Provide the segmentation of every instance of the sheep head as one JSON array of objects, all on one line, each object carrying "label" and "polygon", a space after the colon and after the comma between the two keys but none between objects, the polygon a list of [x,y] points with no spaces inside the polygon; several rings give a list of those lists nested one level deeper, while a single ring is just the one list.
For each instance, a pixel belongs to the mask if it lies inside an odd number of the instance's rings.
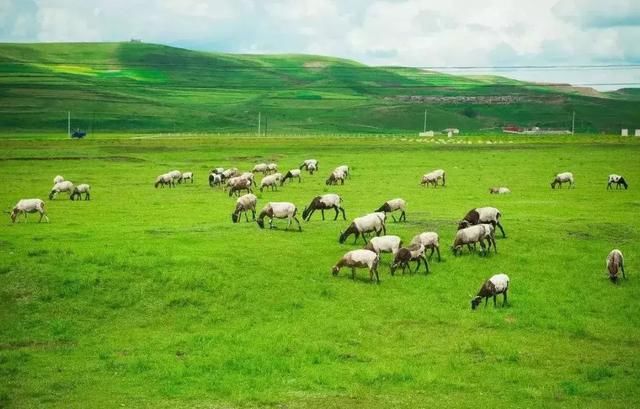
[{"label": "sheep head", "polygon": [[481,302],[482,301],[482,297],[478,296],[475,296],[471,301],[471,307],[474,311]]}]

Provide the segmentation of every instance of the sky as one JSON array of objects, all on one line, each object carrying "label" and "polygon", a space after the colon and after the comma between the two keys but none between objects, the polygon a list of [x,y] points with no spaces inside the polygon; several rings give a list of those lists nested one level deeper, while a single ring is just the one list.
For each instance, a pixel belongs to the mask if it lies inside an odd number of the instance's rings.
[{"label": "sky", "polygon": [[[73,42],[126,41],[134,37],[150,43],[158,43],[199,50],[240,53],[301,53],[327,55],[352,59],[368,64],[431,67],[456,67],[555,66],[560,68],[493,69],[488,68],[468,69],[440,68],[441,71],[468,74],[499,74],[525,80],[579,84],[607,84],[594,86],[600,89],[612,89],[628,86],[640,86],[640,0],[452,0],[444,1],[422,0],[0,0],[0,42]],[[574,68],[575,65],[637,65],[621,68]]]}]

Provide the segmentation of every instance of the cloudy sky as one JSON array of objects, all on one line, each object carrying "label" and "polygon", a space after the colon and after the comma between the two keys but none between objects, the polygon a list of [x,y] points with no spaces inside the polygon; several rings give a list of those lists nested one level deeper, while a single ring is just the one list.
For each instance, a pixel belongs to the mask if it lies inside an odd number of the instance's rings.
[{"label": "cloudy sky", "polygon": [[[139,38],[146,42],[161,43],[199,50],[250,53],[308,53],[344,57],[375,65],[394,65],[438,67],[479,66],[483,67],[530,66],[638,65],[624,68],[483,69],[444,71],[480,74],[497,71],[508,76],[541,81],[568,82],[576,84],[640,84],[640,0],[455,0],[443,1],[421,0],[0,0],[0,42],[117,41]],[[619,88],[615,85],[604,85],[597,88]]]}]

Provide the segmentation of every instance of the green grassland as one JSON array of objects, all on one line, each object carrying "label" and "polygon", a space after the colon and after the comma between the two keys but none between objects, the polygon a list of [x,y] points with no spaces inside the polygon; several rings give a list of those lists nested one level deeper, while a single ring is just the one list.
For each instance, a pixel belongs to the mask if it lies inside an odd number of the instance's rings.
[{"label": "green grassland", "polygon": [[[454,407],[459,408],[628,408],[640,406],[640,280],[640,233],[637,216],[640,205],[640,143],[615,138],[556,140],[502,140],[502,144],[486,145],[487,138],[469,138],[466,144],[439,144],[399,138],[342,137],[328,138],[128,138],[74,141],[7,139],[0,140],[0,177],[4,182],[0,197],[4,211],[25,196],[46,198],[54,175],[93,185],[92,201],[46,200],[51,223],[11,223],[7,214],[0,224],[0,407],[21,408],[43,407],[62,408],[106,407],[199,408],[257,407],[324,408]],[[329,268],[347,251],[363,244],[338,244],[338,235],[350,221],[321,221],[318,213],[298,231],[259,229],[255,223],[231,224],[230,214],[235,202],[220,190],[207,187],[206,174],[214,165],[249,169],[255,162],[274,160],[285,170],[312,156],[320,161],[320,172],[271,192],[258,193],[260,208],[268,201],[292,201],[302,209],[315,195],[333,191],[343,196],[348,219],[370,212],[387,199],[402,197],[408,201],[407,223],[388,223],[388,232],[408,240],[421,231],[439,231],[444,260],[431,262],[431,274],[389,275],[389,255],[382,256],[380,285],[370,284],[366,271],[359,271],[354,282],[346,271],[333,278]],[[488,205],[500,208],[508,238],[498,238],[498,254],[453,256],[449,250],[458,220],[471,208]],[[471,310],[469,300],[486,278],[500,271],[512,277],[509,306]],[[616,246],[625,253],[628,279],[615,286],[607,279],[603,262],[608,252]],[[196,182],[170,189],[153,189],[155,176],[175,168],[195,171]],[[425,189],[417,184],[422,173],[440,167],[447,170],[447,188]],[[344,186],[325,187],[324,180],[330,169],[346,162],[354,174]],[[567,170],[576,174],[577,188],[550,190],[553,173]],[[607,174],[623,173],[631,183],[628,191],[605,191]],[[514,193],[499,197],[487,194],[491,185],[508,185]]]},{"label": "green grassland", "polygon": [[[413,133],[422,129],[424,109],[429,111],[429,128],[437,130],[453,126],[467,132],[485,132],[510,124],[569,129],[572,112],[576,112],[576,128],[578,132],[619,133],[620,128],[639,127],[638,93],[632,90],[607,93],[584,92],[576,88],[544,86],[491,76],[465,77],[411,68],[373,67],[344,59],[307,55],[244,55],[200,52],[153,44],[117,43],[0,44],[0,130],[15,132],[50,131],[66,132],[68,111],[72,111],[72,126],[95,133],[114,132],[249,132],[255,130],[259,111],[267,119],[269,128],[277,133]],[[494,104],[483,100],[472,103],[430,102],[409,102],[401,97],[473,97],[504,96],[514,98],[510,104]]]}]

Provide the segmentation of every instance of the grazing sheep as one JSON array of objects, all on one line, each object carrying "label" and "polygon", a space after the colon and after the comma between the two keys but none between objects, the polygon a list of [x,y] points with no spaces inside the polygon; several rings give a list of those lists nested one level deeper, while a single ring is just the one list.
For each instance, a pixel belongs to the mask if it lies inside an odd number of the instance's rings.
[{"label": "grazing sheep", "polygon": [[215,173],[214,174],[213,172],[209,174],[209,186],[212,187],[217,186],[215,185],[221,186],[222,184],[222,178],[221,174]]},{"label": "grazing sheep", "polygon": [[81,199],[81,194],[84,193],[85,195],[85,200],[90,200],[90,185],[86,184],[81,184],[76,186],[75,186],[71,195],[70,196],[71,201],[77,199],[75,198]]},{"label": "grazing sheep", "polygon": [[277,189],[277,184],[281,179],[283,174],[279,173],[275,173],[266,176],[261,180],[260,191],[262,192],[265,187],[271,187],[272,191]]},{"label": "grazing sheep", "polygon": [[249,222],[247,212],[250,210],[252,213],[252,220],[256,221],[256,211],[257,197],[250,193],[242,196],[237,199],[236,204],[234,211],[231,216],[233,223],[239,222],[240,217],[243,212],[248,223]]},{"label": "grazing sheep", "polygon": [[438,185],[438,180],[442,179],[442,185],[444,188],[446,179],[445,170],[439,169],[426,174],[422,176],[421,184],[424,188],[431,183],[436,189]]},{"label": "grazing sheep", "polygon": [[156,179],[154,185],[155,188],[158,188],[158,186],[164,188],[165,185],[168,185],[170,189],[172,186],[172,177],[168,173],[160,175]]},{"label": "grazing sheep", "polygon": [[375,252],[379,254],[382,253],[392,253],[394,256],[398,250],[402,245],[402,241],[399,236],[391,235],[385,235],[383,236],[373,237],[365,246],[364,248]]},{"label": "grazing sheep", "polygon": [[251,171],[253,173],[261,173],[266,174],[267,172],[267,164],[265,163],[259,163],[261,164],[256,164]]},{"label": "grazing sheep", "polygon": [[492,187],[489,189],[489,193],[492,194],[510,194],[511,192],[511,190],[509,188],[505,187]]},{"label": "grazing sheep", "polygon": [[400,216],[397,221],[392,213],[392,217],[394,222],[399,221],[406,221],[406,215],[405,211],[406,207],[406,201],[400,198],[398,198],[387,201],[375,211],[378,212],[391,213],[395,211],[400,210],[401,212]]},{"label": "grazing sheep", "polygon": [[624,268],[624,260],[622,252],[617,249],[613,249],[608,255],[606,259],[606,264],[609,275],[609,277],[613,283],[617,283],[618,277],[618,272],[621,271],[624,279],[626,279]]},{"label": "grazing sheep", "polygon": [[361,234],[365,245],[367,242],[365,234],[371,232],[375,232],[378,237],[382,231],[382,235],[386,235],[386,228],[385,224],[386,216],[383,212],[374,212],[361,217],[355,218],[345,231],[340,234],[339,243],[343,244],[352,233],[355,237],[354,242],[355,243]]},{"label": "grazing sheep", "polygon": [[270,163],[267,165],[267,169],[265,173],[266,174],[270,174],[275,173],[278,171],[278,167],[276,163]]},{"label": "grazing sheep", "polygon": [[222,174],[225,170],[225,169],[221,167],[217,167],[217,168],[212,169],[210,173],[218,174]]},{"label": "grazing sheep", "polygon": [[264,228],[264,218],[266,217],[270,218],[269,223],[270,229],[273,228],[273,218],[282,219],[288,219],[286,230],[288,230],[292,220],[295,220],[301,232],[302,230],[300,223],[297,217],[297,208],[293,203],[285,202],[269,202],[262,210],[256,221],[260,228]]},{"label": "grazing sheep", "polygon": [[552,189],[556,189],[555,188],[557,184],[561,189],[563,183],[569,183],[569,186],[575,188],[574,175],[570,172],[563,172],[565,173],[561,173],[557,174],[551,184]]},{"label": "grazing sheep", "polygon": [[319,162],[315,159],[307,159],[300,165],[299,169],[302,170],[303,168],[308,171],[312,176],[315,171],[319,170],[318,163]]},{"label": "grazing sheep", "polygon": [[300,184],[301,180],[301,171],[298,169],[294,169],[289,171],[288,171],[282,179],[281,182],[281,186],[284,184],[287,179],[291,179],[293,182],[293,178],[298,178]]},{"label": "grazing sheep", "polygon": [[402,273],[404,274],[406,268],[409,268],[409,272],[412,272],[409,265],[410,261],[416,261],[417,263],[415,272],[418,272],[421,261],[424,262],[426,273],[429,273],[429,267],[428,262],[424,254],[425,253],[425,249],[424,245],[417,243],[419,244],[413,244],[406,248],[401,248],[396,252],[393,263],[391,265],[391,275],[394,275],[397,268],[402,267]]},{"label": "grazing sheep", "polygon": [[483,297],[485,300],[485,307],[486,307],[489,297],[493,297],[494,307],[497,307],[496,295],[503,293],[503,307],[507,302],[507,293],[510,281],[509,277],[505,274],[496,274],[487,280],[483,285],[475,297],[471,301],[471,307],[474,311],[481,302]]},{"label": "grazing sheep", "polygon": [[612,189],[612,184],[614,183],[616,184],[616,188],[619,189],[621,185],[624,186],[625,190],[628,189],[628,185],[626,181],[623,176],[614,174],[610,174],[612,175],[609,175],[608,180],[607,189]]},{"label": "grazing sheep", "polygon": [[484,242],[485,238],[488,242],[488,250],[490,250],[492,244],[494,246],[494,250],[497,254],[497,248],[493,234],[493,227],[489,224],[479,224],[477,225],[471,226],[457,231],[452,248],[454,255],[456,255],[461,252],[463,245],[469,246],[472,244],[479,243],[482,249],[482,254],[486,255],[487,251],[487,247]]},{"label": "grazing sheep", "polygon": [[352,274],[352,279],[355,280],[355,268],[369,268],[370,278],[372,282],[375,273],[376,284],[380,282],[377,268],[379,261],[379,255],[372,251],[364,249],[348,251],[332,268],[332,274],[336,277],[342,267],[347,267],[351,268]]},{"label": "grazing sheep", "polygon": [[45,206],[45,202],[40,199],[20,199],[17,203],[12,210],[10,216],[14,224],[20,213],[24,214],[25,223],[27,220],[27,213],[33,213],[38,212],[40,215],[39,223],[44,218],[48,224],[50,218],[46,215]]},{"label": "grazing sheep", "polygon": [[343,218],[346,221],[346,216],[344,208],[342,206],[342,199],[339,195],[335,194],[326,194],[321,196],[317,196],[313,198],[309,206],[303,209],[303,220],[309,221],[313,213],[317,210],[321,210],[322,218],[323,222],[325,219],[324,214],[324,210],[333,208],[335,210],[335,214],[334,221],[337,220],[340,211],[342,212]]},{"label": "grazing sheep", "polygon": [[425,246],[425,249],[431,249],[431,252],[429,256],[429,261],[435,252],[437,252],[439,263],[441,260],[439,245],[439,235],[434,232],[424,232],[418,235],[417,235],[412,239],[411,244],[421,244]]},{"label": "grazing sheep", "polygon": [[350,171],[349,166],[345,165],[341,165],[334,169],[336,170],[333,170],[344,174],[345,176],[350,178]]},{"label": "grazing sheep", "polygon": [[235,176],[238,174],[238,169],[236,168],[230,168],[225,170],[221,173],[222,179],[224,182],[225,180]]},{"label": "grazing sheep", "polygon": [[500,222],[501,216],[501,212],[497,208],[491,207],[482,207],[480,208],[472,209],[464,216],[463,220],[459,222],[458,229],[462,229],[470,226],[479,224],[484,223],[489,223],[495,227],[497,226],[501,231],[504,239],[506,235]]},{"label": "grazing sheep", "polygon": [[63,182],[65,180],[63,176],[59,175],[58,175],[54,177],[53,181],[54,185],[58,183]]},{"label": "grazing sheep", "polygon": [[73,191],[74,186],[72,182],[68,181],[62,181],[64,182],[57,183],[53,186],[50,192],[49,197],[50,200],[53,200],[59,193],[64,192],[71,194]]},{"label": "grazing sheep", "polygon": [[257,186],[256,182],[255,181],[255,177],[254,173],[250,172],[244,172],[238,176],[237,177],[246,179],[250,180],[253,186]]},{"label": "grazing sheep", "polygon": [[332,173],[331,173],[326,181],[326,185],[337,185],[339,180],[343,186],[344,184],[346,176],[346,175],[343,171],[335,169]]},{"label": "grazing sheep", "polygon": [[175,188],[176,182],[180,181],[182,177],[182,173],[181,172],[177,170],[174,170],[167,173],[170,175],[172,179],[172,183]]},{"label": "grazing sheep", "polygon": [[190,180],[192,184],[194,181],[194,179],[193,172],[184,172],[178,180],[178,183],[187,182],[185,181]]},{"label": "grazing sheep", "polygon": [[235,194],[239,195],[241,191],[245,190],[249,193],[252,193],[252,184],[251,180],[243,178],[235,178],[234,180],[235,182],[230,186],[229,193],[229,197],[231,197]]}]

